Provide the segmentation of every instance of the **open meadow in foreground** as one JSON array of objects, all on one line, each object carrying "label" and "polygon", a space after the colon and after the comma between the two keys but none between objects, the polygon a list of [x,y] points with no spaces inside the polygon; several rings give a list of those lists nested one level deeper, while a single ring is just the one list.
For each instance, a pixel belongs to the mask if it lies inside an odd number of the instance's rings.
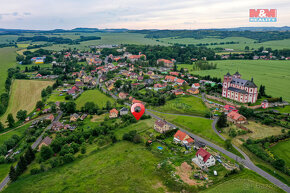
[{"label": "open meadow in foreground", "polygon": [[3,124],[6,120],[9,113],[13,113],[12,114],[15,120],[16,115],[19,110],[25,110],[29,113],[34,109],[37,102],[37,101],[41,100],[41,91],[48,86],[52,86],[54,82],[50,81],[26,80],[14,80],[12,84],[8,107],[5,113],[1,118]]},{"label": "open meadow in foreground", "polygon": [[270,149],[274,154],[275,155],[284,160],[285,160],[287,166],[290,167],[290,140],[288,139],[289,140],[278,142],[277,144],[270,148]]},{"label": "open meadow in foreground", "polygon": [[137,192],[165,192],[162,188],[158,188],[158,184],[161,183],[158,176],[155,171],[156,166],[160,160],[157,158],[142,145],[137,145],[127,142],[121,142],[102,150],[92,153],[83,159],[79,159],[70,164],[60,167],[52,169],[47,172],[35,175],[30,175],[24,176],[8,187],[4,192],[14,192],[24,193],[33,192],[71,192]]},{"label": "open meadow in foreground", "polygon": [[[209,61],[217,64],[217,69],[212,70],[194,71],[190,71],[190,73],[202,75],[202,76],[209,75],[213,77],[223,78],[226,73],[229,72],[233,74],[238,70],[242,76],[243,79],[251,80],[252,76],[255,84],[259,87],[261,84],[266,86],[266,93],[274,97],[278,97],[282,96],[284,100],[290,101],[290,89],[288,89],[290,84],[290,61],[284,60],[283,61],[277,60],[221,60],[219,61]],[[180,65],[179,67],[189,68],[189,70],[193,69],[193,65]]]}]

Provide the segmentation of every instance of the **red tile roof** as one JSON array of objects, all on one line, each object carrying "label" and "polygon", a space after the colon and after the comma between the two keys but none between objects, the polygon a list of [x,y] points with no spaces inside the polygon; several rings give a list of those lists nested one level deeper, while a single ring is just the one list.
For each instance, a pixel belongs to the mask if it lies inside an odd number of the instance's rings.
[{"label": "red tile roof", "polygon": [[235,111],[231,111],[227,116],[234,120],[238,120],[242,115]]},{"label": "red tile roof", "polygon": [[205,162],[210,158],[211,154],[202,148],[201,148],[197,151],[196,156],[199,155],[202,157],[203,157],[203,161]]},{"label": "red tile roof", "polygon": [[183,140],[187,135],[187,134],[179,130],[178,130],[174,136],[176,138],[182,141],[183,141]]},{"label": "red tile roof", "polygon": [[110,109],[110,114],[113,113],[114,113],[118,114],[118,110],[114,109],[112,109],[111,111]]}]

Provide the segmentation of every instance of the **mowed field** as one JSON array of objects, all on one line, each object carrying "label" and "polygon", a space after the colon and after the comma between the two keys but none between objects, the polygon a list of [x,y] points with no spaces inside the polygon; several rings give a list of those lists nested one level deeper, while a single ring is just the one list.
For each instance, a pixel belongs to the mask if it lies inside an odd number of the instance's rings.
[{"label": "mowed field", "polygon": [[5,113],[1,118],[1,123],[5,123],[6,120],[9,113],[13,113],[12,114],[15,119],[16,115],[19,110],[25,110],[29,113],[34,109],[37,102],[37,101],[41,100],[41,91],[48,86],[52,86],[54,82],[50,81],[27,80],[26,80],[14,80],[11,89],[11,93],[8,107]]},{"label": "mowed field", "polygon": [[254,49],[260,48],[262,46],[265,48],[279,49],[283,49],[285,48],[290,49],[290,39],[280,40],[261,42],[263,43],[253,43],[257,41],[256,40],[248,38],[242,37],[228,37],[223,39],[219,38],[205,38],[201,39],[187,38],[178,38],[172,37],[174,38],[159,38],[160,42],[166,44],[170,43],[172,44],[176,43],[183,44],[204,44],[208,43],[208,44],[212,43],[231,42],[240,42],[237,44],[232,44],[214,45],[210,45],[206,47],[213,48],[217,48],[215,47],[233,49],[237,51],[243,51],[245,47],[245,46],[249,46],[250,50],[253,48]]},{"label": "mowed field", "polygon": [[100,91],[96,89],[97,90],[88,90],[82,93],[81,96],[77,98],[75,102],[76,102],[77,108],[78,109],[79,109],[84,106],[86,102],[93,102],[98,105],[99,108],[105,107],[108,100],[109,101],[110,101],[113,106],[114,100],[114,99],[108,96],[107,96]]},{"label": "mowed field", "polygon": [[167,113],[183,114],[190,115],[205,116],[209,111],[200,98],[199,98],[192,96],[185,96],[181,97],[178,97],[172,100],[167,101],[165,105],[164,106],[152,107],[148,107],[151,109],[162,112]]},{"label": "mowed field", "polygon": [[12,67],[15,67],[16,65],[16,48],[0,48],[0,94],[2,94],[5,90],[5,82],[8,75],[8,74],[7,70]]},{"label": "mowed field", "polygon": [[[229,71],[232,75],[238,70],[242,76],[243,79],[251,80],[253,76],[255,84],[259,87],[261,84],[266,86],[266,93],[274,97],[278,97],[282,96],[284,100],[290,101],[290,91],[289,87],[290,83],[290,61],[282,60],[284,61],[274,60],[267,60],[269,61],[263,60],[222,60],[220,61],[212,61],[213,63],[217,63],[217,69],[212,70],[194,71],[190,71],[191,73],[196,74],[203,75],[201,76],[209,75],[213,77],[218,77],[223,79],[224,75]],[[179,65],[179,68],[183,67],[191,70],[193,67],[193,65],[186,65],[182,64],[184,65]]]},{"label": "mowed field", "polygon": [[278,143],[272,147],[270,148],[272,152],[280,158],[284,160],[285,161],[287,166],[290,167],[290,150],[289,152],[290,146],[290,140],[288,139],[287,141],[283,141]]},{"label": "mowed field", "polygon": [[159,192],[165,192],[164,188],[157,186],[161,183],[155,169],[160,160],[156,157],[142,145],[137,145],[127,142],[119,142],[107,148],[91,154],[83,159],[79,159],[70,164],[52,169],[47,172],[35,175],[29,175],[21,177],[15,182],[9,185],[7,189],[2,192],[8,193],[49,192],[61,193],[68,192],[70,193],[75,192],[79,193],[84,192],[150,192],[154,193]]}]

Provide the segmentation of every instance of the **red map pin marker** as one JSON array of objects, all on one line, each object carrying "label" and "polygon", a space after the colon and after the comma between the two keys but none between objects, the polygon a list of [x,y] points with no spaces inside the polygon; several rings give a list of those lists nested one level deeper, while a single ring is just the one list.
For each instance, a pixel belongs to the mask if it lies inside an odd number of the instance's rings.
[{"label": "red map pin marker", "polygon": [[143,104],[141,103],[134,103],[131,107],[131,112],[136,119],[139,120],[141,118],[145,111],[145,108]]}]

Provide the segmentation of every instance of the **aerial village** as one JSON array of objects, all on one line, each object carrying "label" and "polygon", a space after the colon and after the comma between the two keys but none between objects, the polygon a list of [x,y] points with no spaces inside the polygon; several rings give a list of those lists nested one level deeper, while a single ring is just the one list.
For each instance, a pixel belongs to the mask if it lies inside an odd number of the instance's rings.
[{"label": "aerial village", "polygon": [[[62,160],[63,164],[73,160],[73,155],[80,147],[84,153],[84,147],[80,145],[83,140],[91,142],[97,139],[99,146],[121,140],[127,140],[136,143],[142,143],[149,149],[167,158],[156,167],[165,169],[164,165],[169,165],[173,172],[169,177],[187,184],[207,187],[225,177],[239,172],[243,168],[234,157],[230,158],[212,147],[208,146],[207,142],[199,139],[199,134],[185,130],[178,124],[172,124],[165,116],[161,116],[163,107],[172,100],[185,100],[190,97],[199,101],[206,111],[203,115],[196,114],[204,119],[218,122],[217,128],[209,128],[224,138],[249,135],[253,132],[250,126],[253,122],[266,125],[276,124],[280,127],[289,128],[287,115],[279,114],[285,122],[277,122],[277,115],[267,112],[268,108],[288,106],[288,103],[279,98],[263,97],[260,88],[255,84],[254,77],[250,80],[245,80],[239,72],[225,72],[222,80],[212,77],[195,75],[186,68],[178,68],[177,61],[173,58],[159,58],[154,66],[148,66],[147,56],[141,53],[133,54],[127,51],[125,47],[116,47],[113,55],[107,50],[103,54],[103,48],[95,48],[88,52],[81,52],[77,50],[68,50],[60,52],[53,52],[42,55],[38,53],[30,61],[37,66],[33,69],[28,68],[19,72],[28,79],[55,81],[55,83],[42,91],[43,100],[38,102],[34,112],[25,117],[26,122],[32,121],[30,128],[46,128],[45,133],[37,148],[39,152],[46,148],[51,148],[56,155],[61,156],[70,155]],[[142,103],[146,109],[146,113],[141,117],[141,121],[153,120],[152,128],[144,132],[140,131],[137,122],[131,114],[130,108],[133,103]],[[114,130],[120,130],[132,124],[133,129],[114,135]],[[15,150],[7,151],[6,157],[12,159],[19,151]],[[236,153],[231,143],[226,141],[225,147],[229,151]],[[51,58],[50,66],[46,68],[41,67],[47,57]],[[41,158],[41,162],[51,159],[51,156]],[[224,144],[222,140],[218,139],[218,145]],[[183,162],[179,167],[174,165],[178,162]],[[257,111],[261,112],[256,116],[252,115]],[[182,114],[178,109],[174,114]],[[206,62],[206,56],[201,59]],[[176,108],[182,108],[177,104]],[[190,107],[181,107],[185,109]]]}]

